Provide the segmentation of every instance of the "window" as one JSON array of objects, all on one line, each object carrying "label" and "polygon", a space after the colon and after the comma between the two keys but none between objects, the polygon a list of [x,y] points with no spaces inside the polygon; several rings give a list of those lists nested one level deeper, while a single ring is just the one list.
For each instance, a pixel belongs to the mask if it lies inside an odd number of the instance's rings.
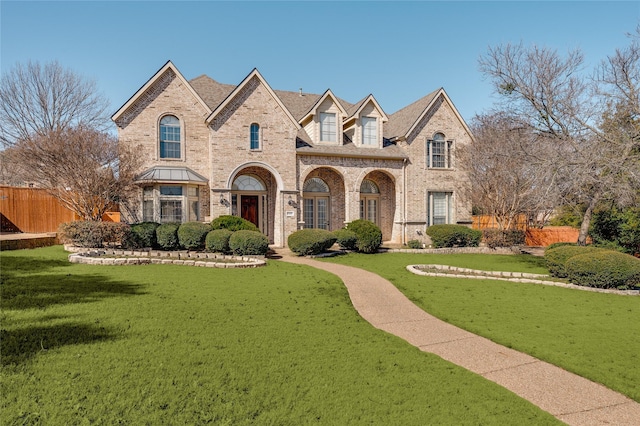
[{"label": "window", "polygon": [[380,192],[378,187],[372,180],[364,179],[360,188],[360,219],[368,220],[379,225],[379,204]]},{"label": "window", "polygon": [[160,223],[173,222],[182,222],[183,218],[182,214],[183,208],[183,202],[182,198],[183,192],[183,187],[175,185],[168,185],[164,186],[160,186],[159,190],[160,196],[159,202],[160,208]]},{"label": "window", "polygon": [[329,188],[325,181],[317,177],[308,179],[303,186],[303,212],[304,228],[310,228],[329,229]]},{"label": "window", "polygon": [[171,185],[156,185],[154,186],[144,186],[142,195],[143,203],[142,208],[143,220],[164,223],[170,222],[197,221],[201,220],[200,209],[199,192],[199,187],[195,186]]},{"label": "window", "polygon": [[260,127],[257,123],[253,123],[250,127],[250,149],[253,150],[257,150],[261,149],[260,138]]},{"label": "window", "polygon": [[442,224],[449,224],[453,223],[452,210],[452,192],[429,192],[428,197],[428,213],[427,224],[428,226]]},{"label": "window", "polygon": [[189,221],[200,221],[200,214],[199,191],[199,187],[188,187],[187,192],[188,197],[189,213]]},{"label": "window", "polygon": [[172,159],[177,159],[181,158],[181,148],[180,122],[178,118],[174,116],[169,115],[162,118],[160,122],[160,158],[163,159],[167,158]]},{"label": "window", "polygon": [[436,133],[433,138],[434,139],[428,141],[427,150],[427,163],[429,168],[452,168],[451,154],[453,142],[452,140],[446,141],[443,133]]},{"label": "window", "polygon": [[320,141],[331,142],[336,142],[337,140],[336,113],[320,113]]},{"label": "window", "polygon": [[377,121],[375,117],[362,117],[362,141],[363,145],[376,146],[378,145],[377,134]]},{"label": "window", "polygon": [[143,221],[151,222],[155,220],[154,215],[154,193],[153,186],[148,186],[143,188]]}]

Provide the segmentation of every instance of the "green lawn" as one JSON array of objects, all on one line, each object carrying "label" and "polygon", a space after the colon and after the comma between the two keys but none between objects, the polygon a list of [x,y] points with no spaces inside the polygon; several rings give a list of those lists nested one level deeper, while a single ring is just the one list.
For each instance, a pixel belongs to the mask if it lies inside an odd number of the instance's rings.
[{"label": "green lawn", "polygon": [[357,315],[341,282],[334,276],[312,268],[273,261],[265,268],[236,270],[164,265],[103,266],[69,264],[61,247],[0,253],[2,313],[0,407],[3,424],[129,424],[133,425],[186,424],[408,424],[533,424],[559,424],[554,418],[506,390],[474,374],[413,347],[398,338],[376,330]]},{"label": "green lawn", "polygon": [[387,278],[419,306],[433,315],[467,330],[556,365],[603,384],[640,402],[640,297],[596,293],[556,287],[489,280],[418,276],[404,269],[410,264],[439,264],[493,271],[499,270],[516,272],[547,273],[542,257],[525,256],[463,254],[455,255],[413,254],[395,254],[371,255],[354,254],[333,258],[329,261],[363,268]]}]

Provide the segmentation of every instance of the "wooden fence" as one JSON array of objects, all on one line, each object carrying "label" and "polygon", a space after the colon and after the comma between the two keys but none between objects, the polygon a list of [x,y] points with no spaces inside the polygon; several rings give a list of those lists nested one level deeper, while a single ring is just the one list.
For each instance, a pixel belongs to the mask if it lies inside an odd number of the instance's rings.
[{"label": "wooden fence", "polygon": [[[515,229],[524,230],[526,234],[525,239],[525,245],[533,247],[545,247],[553,243],[560,242],[569,242],[574,243],[578,241],[579,230],[571,227],[566,226],[537,228],[529,227],[528,220],[526,215],[519,215],[516,220]],[[489,229],[499,229],[494,216],[486,215],[473,216],[472,228],[480,230]]]},{"label": "wooden fence", "polygon": [[[35,188],[24,188],[0,186],[0,231],[5,232],[41,233],[56,232],[61,223],[73,221],[80,219],[75,213],[62,206],[57,200],[43,189]],[[120,218],[118,212],[109,212],[103,216],[103,220],[118,222]]]}]

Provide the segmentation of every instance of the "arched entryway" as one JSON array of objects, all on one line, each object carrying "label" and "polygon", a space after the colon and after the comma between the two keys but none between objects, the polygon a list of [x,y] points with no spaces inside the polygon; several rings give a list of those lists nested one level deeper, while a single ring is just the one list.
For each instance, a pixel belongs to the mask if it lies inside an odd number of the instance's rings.
[{"label": "arched entryway", "polygon": [[306,178],[303,184],[302,193],[302,218],[304,223],[303,228],[313,228],[326,229],[332,231],[343,227],[345,220],[345,190],[344,181],[341,175],[333,169],[323,167],[313,170]]},{"label": "arched entryway", "polygon": [[239,171],[233,179],[231,187],[231,214],[242,217],[256,225],[269,239],[272,244],[274,242],[275,206],[276,206],[277,184],[276,180],[272,174],[267,170],[258,166],[250,166]]},{"label": "arched entryway", "polygon": [[395,182],[393,178],[384,172],[376,170],[367,174],[362,181],[359,188],[360,194],[360,218],[372,221],[380,227],[383,235],[383,240],[387,241],[392,238],[393,229],[396,206],[396,199]]}]

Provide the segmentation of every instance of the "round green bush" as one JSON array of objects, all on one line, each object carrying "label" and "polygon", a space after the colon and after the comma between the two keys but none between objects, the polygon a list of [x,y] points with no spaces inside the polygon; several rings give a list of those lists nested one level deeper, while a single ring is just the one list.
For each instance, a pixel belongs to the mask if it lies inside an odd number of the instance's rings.
[{"label": "round green bush", "polygon": [[546,251],[544,256],[546,263],[551,275],[556,277],[563,278],[567,277],[567,274],[565,270],[565,263],[574,256],[603,250],[592,246],[562,245]]},{"label": "round green bush", "polygon": [[431,238],[432,243],[435,248],[470,247],[478,247],[482,237],[482,231],[472,229],[462,225],[446,224],[429,226],[426,231],[427,235]]},{"label": "round green bush", "polygon": [[557,242],[551,244],[546,247],[545,248],[545,253],[548,251],[558,247],[567,246],[574,246],[578,245],[576,243],[564,242]]},{"label": "round green bush", "polygon": [[407,242],[407,246],[411,249],[423,249],[422,242],[416,239],[412,239],[414,240],[410,240]]},{"label": "round green bush", "polygon": [[207,251],[220,253],[231,253],[229,242],[230,238],[233,232],[227,229],[217,229],[209,232],[206,237],[205,242],[205,246]]},{"label": "round green bush", "polygon": [[356,248],[359,252],[366,253],[376,253],[382,242],[382,233],[379,227],[371,221],[360,219],[351,222],[347,225],[346,229],[355,233],[357,237]]},{"label": "round green bush", "polygon": [[260,231],[253,223],[238,216],[228,215],[223,215],[214,219],[211,223],[211,227],[213,230],[220,229],[227,229],[231,231],[245,230]]},{"label": "round green bush", "polygon": [[334,234],[328,230],[318,229],[303,229],[290,234],[287,241],[290,250],[300,255],[313,255],[325,252],[336,242],[336,238]]},{"label": "round green bush", "polygon": [[640,285],[640,260],[630,255],[615,251],[599,250],[601,251],[592,252],[574,256],[567,260],[565,264],[565,269],[568,279],[575,284],[589,287],[627,289]]},{"label": "round green bush", "polygon": [[177,233],[180,225],[179,223],[164,223],[156,228],[156,237],[158,246],[162,249],[167,250],[175,250],[179,248],[179,241]]},{"label": "round green bush", "polygon": [[336,238],[336,242],[340,247],[341,249],[346,250],[356,250],[357,244],[357,235],[352,231],[343,228],[332,232]]},{"label": "round green bush", "polygon": [[131,225],[131,235],[127,242],[127,247],[134,248],[153,248],[157,246],[156,231],[157,227],[161,224],[154,222],[142,222]]},{"label": "round green bush", "polygon": [[269,239],[259,231],[243,230],[239,230],[232,234],[229,241],[229,246],[232,252],[236,255],[264,255],[268,252]]},{"label": "round green bush", "polygon": [[206,236],[211,229],[211,225],[200,222],[187,222],[181,224],[177,232],[179,243],[182,248],[189,250],[203,250],[205,246],[205,240]]}]

